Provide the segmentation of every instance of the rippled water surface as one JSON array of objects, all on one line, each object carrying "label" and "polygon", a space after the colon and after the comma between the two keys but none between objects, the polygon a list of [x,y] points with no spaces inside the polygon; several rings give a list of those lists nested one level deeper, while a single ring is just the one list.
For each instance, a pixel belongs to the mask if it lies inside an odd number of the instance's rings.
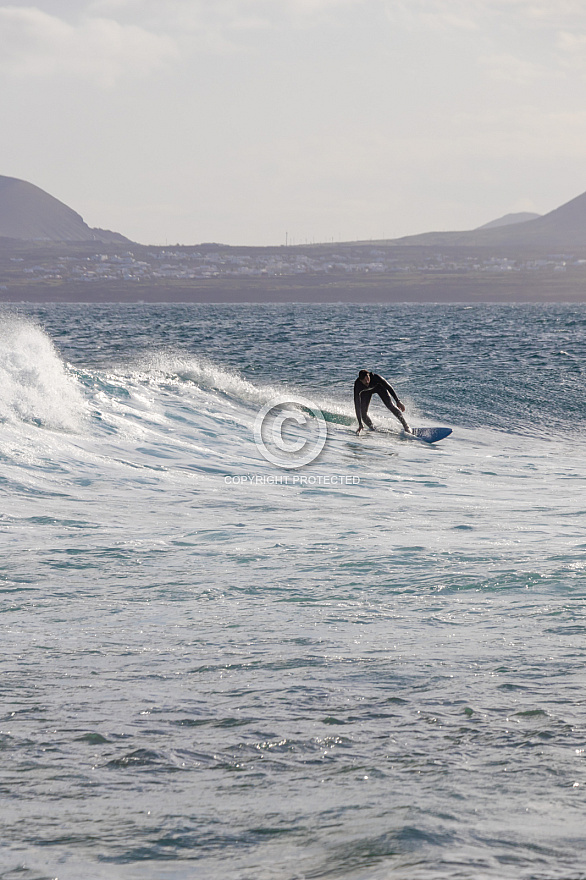
[{"label": "rippled water surface", "polygon": [[[345,306],[34,306],[14,305],[0,313],[0,445],[1,803],[0,878],[4,880],[310,880],[585,879],[586,691],[585,310],[583,306]],[[258,410],[277,395],[303,396],[324,411],[329,435],[320,457],[300,470],[284,470],[264,460],[252,433]],[[414,425],[449,425],[454,434],[434,447],[407,438],[379,402],[370,411],[379,431],[355,437],[352,384],[361,367],[372,368],[392,381]]]}]

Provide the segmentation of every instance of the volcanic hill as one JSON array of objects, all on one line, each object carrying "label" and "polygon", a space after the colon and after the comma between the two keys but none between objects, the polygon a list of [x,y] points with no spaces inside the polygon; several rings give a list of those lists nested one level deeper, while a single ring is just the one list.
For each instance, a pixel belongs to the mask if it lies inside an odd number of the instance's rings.
[{"label": "volcanic hill", "polygon": [[124,243],[130,240],[117,233],[88,226],[80,215],[64,204],[35,185],[19,179],[0,175],[0,237],[31,241],[76,242],[90,242]]}]

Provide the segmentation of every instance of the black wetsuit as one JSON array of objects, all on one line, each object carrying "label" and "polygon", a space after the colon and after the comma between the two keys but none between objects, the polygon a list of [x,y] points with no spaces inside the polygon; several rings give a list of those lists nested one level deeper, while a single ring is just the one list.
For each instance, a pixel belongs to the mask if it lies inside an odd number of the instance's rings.
[{"label": "black wetsuit", "polygon": [[354,384],[354,401],[357,420],[361,428],[363,422],[371,429],[375,429],[368,415],[368,410],[373,394],[378,394],[382,401],[393,414],[397,417],[404,427],[407,424],[401,411],[395,406],[391,400],[391,395],[398,405],[399,399],[391,385],[385,379],[379,375],[374,373],[370,373],[370,383],[366,387],[358,377]]}]

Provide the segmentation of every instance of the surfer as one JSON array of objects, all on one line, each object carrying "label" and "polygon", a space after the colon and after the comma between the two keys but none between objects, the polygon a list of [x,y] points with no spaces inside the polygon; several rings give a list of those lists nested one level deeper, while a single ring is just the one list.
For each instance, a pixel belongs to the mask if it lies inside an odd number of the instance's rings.
[{"label": "surfer", "polygon": [[[375,430],[371,420],[368,415],[368,410],[373,394],[377,394],[386,406],[401,423],[406,432],[411,433],[411,429],[402,414],[405,410],[405,406],[399,399],[393,388],[384,378],[379,375],[363,369],[359,373],[354,385],[354,404],[359,426],[356,433],[360,435],[365,423],[370,430]],[[391,395],[395,402],[396,406],[392,402]]]}]

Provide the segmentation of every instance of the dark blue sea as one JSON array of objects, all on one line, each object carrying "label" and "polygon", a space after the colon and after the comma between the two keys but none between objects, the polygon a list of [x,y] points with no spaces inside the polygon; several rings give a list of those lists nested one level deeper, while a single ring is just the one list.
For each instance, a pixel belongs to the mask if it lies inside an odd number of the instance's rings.
[{"label": "dark blue sea", "polygon": [[[14,304],[0,312],[0,755],[0,880],[559,880],[586,878],[586,401],[586,305],[34,305]],[[371,368],[391,381],[413,426],[450,426],[454,433],[433,446],[411,438],[375,397],[370,412],[377,430],[356,436],[351,387],[360,368]],[[274,457],[259,441],[259,414],[266,409],[265,435]],[[322,449],[303,464],[304,445],[321,439]]]}]

